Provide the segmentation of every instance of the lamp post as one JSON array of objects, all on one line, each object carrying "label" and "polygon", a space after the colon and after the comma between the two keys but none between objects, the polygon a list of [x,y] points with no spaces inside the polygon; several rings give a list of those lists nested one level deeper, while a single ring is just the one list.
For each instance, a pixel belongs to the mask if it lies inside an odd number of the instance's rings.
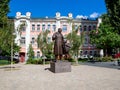
[{"label": "lamp post", "polygon": [[13,49],[14,51],[13,47],[14,41],[13,35],[15,35],[15,33],[12,34],[11,47],[11,67],[12,69],[13,59]]}]

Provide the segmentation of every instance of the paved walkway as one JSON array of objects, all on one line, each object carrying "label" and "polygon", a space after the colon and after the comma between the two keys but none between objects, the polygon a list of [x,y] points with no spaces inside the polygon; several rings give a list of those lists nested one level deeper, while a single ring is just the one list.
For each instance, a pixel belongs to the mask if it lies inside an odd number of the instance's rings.
[{"label": "paved walkway", "polygon": [[14,65],[15,68],[10,69],[9,66],[0,66],[0,90],[120,90],[120,70],[118,69],[109,68],[103,67],[98,67],[90,65],[86,65],[72,66],[72,72],[62,73],[53,73],[50,71],[45,69],[50,68],[50,66],[48,65],[29,65],[17,64],[19,65]]}]

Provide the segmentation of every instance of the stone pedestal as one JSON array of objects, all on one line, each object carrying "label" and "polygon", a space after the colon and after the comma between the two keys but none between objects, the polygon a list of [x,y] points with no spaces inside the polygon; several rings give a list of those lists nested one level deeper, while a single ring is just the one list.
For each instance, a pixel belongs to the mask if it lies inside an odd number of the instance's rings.
[{"label": "stone pedestal", "polygon": [[63,61],[59,60],[60,61],[52,62],[50,64],[50,70],[55,73],[69,72],[71,72],[71,63],[67,61]]}]

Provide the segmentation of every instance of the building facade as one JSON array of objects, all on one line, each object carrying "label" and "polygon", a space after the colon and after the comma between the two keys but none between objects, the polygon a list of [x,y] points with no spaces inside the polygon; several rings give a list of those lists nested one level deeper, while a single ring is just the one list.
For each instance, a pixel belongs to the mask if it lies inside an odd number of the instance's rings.
[{"label": "building facade", "polygon": [[[26,15],[22,15],[21,12],[17,12],[16,15],[15,20],[14,18],[15,30],[16,36],[15,43],[17,43],[21,48],[19,53],[21,62],[22,61],[24,61],[28,59],[28,55],[27,55],[29,47],[29,46],[31,43],[34,50],[35,56],[36,57],[42,56],[42,52],[38,49],[36,40],[38,36],[42,31],[49,30],[50,32],[49,36],[47,37],[51,40],[53,33],[57,31],[59,29],[57,28],[62,28],[62,33],[64,36],[72,31],[72,26],[74,22],[75,27],[76,29],[79,25],[80,26],[79,31],[78,33],[81,34],[81,32],[85,32],[85,38],[84,43],[80,52],[80,55],[85,55],[89,54],[90,55],[94,55],[99,53],[99,50],[96,49],[95,46],[90,44],[89,32],[92,30],[96,30],[99,25],[101,21],[99,19],[97,20],[92,20],[77,18],[73,18],[73,17],[72,13],[70,13],[66,16],[60,16],[62,15],[58,12],[57,12],[55,17],[51,18],[46,17],[44,18],[35,18],[31,17],[31,13],[29,12],[26,13]],[[22,25],[22,29],[21,27]]]}]

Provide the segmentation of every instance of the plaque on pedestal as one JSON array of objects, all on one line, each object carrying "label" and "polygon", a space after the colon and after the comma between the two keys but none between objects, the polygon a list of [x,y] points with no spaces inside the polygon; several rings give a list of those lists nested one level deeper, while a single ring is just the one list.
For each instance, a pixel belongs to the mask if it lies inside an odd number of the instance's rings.
[{"label": "plaque on pedestal", "polygon": [[69,72],[71,72],[71,63],[67,61],[66,61],[58,60],[60,61],[52,62],[50,64],[50,70],[55,73]]}]

